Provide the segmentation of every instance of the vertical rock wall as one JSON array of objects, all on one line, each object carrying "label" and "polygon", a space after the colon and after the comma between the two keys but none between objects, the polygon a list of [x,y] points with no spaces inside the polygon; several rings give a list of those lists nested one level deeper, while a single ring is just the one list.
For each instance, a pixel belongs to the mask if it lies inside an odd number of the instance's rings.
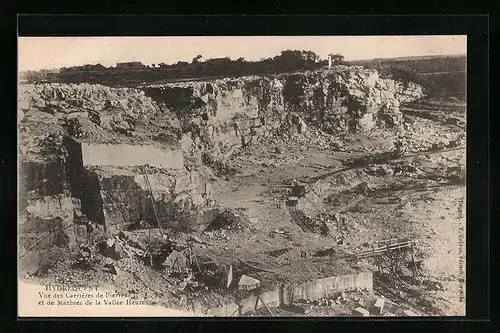
[{"label": "vertical rock wall", "polygon": [[[125,150],[131,150],[134,154],[121,154],[119,159],[109,158],[108,154],[101,158],[103,145],[97,145],[98,157],[94,156],[93,144],[83,143],[66,137],[65,146],[68,152],[67,167],[72,195],[81,200],[81,210],[89,219],[106,227],[112,233],[118,230],[140,224],[143,221],[153,225],[157,224],[157,215],[162,225],[176,228],[199,229],[210,222],[216,212],[210,205],[210,188],[204,176],[198,172],[183,170],[182,153],[178,159],[171,159],[179,154],[154,154],[160,152],[156,148],[145,146],[127,146]],[[158,165],[145,166],[155,157]],[[105,145],[105,150],[114,150],[114,145]],[[143,172],[148,172],[146,177]]]},{"label": "vertical rock wall", "polygon": [[338,134],[371,130],[377,127],[401,125],[402,115],[399,109],[400,104],[421,98],[423,94],[422,88],[416,84],[380,78],[376,71],[353,67],[347,67],[342,69],[313,71],[257,77],[248,77],[195,82],[185,82],[145,87],[145,94],[178,115],[183,124],[184,141],[215,155],[230,152],[235,146],[240,147],[251,143],[256,137],[268,135],[284,121],[291,114],[298,115],[308,123],[332,134]]},{"label": "vertical rock wall", "polygon": [[161,172],[148,172],[147,176],[130,170],[113,169],[108,167],[93,168],[92,172],[95,176],[94,186],[102,203],[102,222],[111,233],[134,225],[139,226],[143,221],[151,225],[157,225],[157,217],[161,226],[187,230],[202,230],[214,219],[218,212],[216,207],[210,205],[210,188],[205,179],[197,173],[184,171],[167,173]]}]

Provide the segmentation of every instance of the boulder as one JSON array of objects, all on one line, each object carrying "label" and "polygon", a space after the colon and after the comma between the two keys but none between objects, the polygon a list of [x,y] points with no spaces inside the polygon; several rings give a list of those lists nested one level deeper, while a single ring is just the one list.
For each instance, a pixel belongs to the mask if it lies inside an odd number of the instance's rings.
[{"label": "boulder", "polygon": [[125,249],[122,243],[119,241],[113,238],[109,238],[104,242],[100,244],[100,251],[102,255],[111,259],[115,260],[119,260],[123,258],[128,257],[128,254]]},{"label": "boulder", "polygon": [[171,269],[176,271],[180,271],[186,269],[188,266],[188,261],[185,255],[181,252],[174,250],[170,253],[170,254],[165,260],[163,264],[165,266]]}]

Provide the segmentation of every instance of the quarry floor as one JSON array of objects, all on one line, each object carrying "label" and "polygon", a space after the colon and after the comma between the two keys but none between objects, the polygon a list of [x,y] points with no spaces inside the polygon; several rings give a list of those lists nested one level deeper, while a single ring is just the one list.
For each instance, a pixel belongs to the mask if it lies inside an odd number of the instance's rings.
[{"label": "quarry floor", "polygon": [[[313,199],[305,202],[309,213],[327,215],[339,212],[348,219],[346,230],[336,230],[335,226],[329,225],[331,233],[326,236],[304,232],[292,219],[281,195],[270,193],[271,189],[280,187],[292,178],[306,182],[313,181],[327,170],[339,170],[343,168],[341,160],[350,157],[362,155],[364,153],[330,153],[310,147],[294,147],[289,145],[286,152],[287,157],[296,156],[300,161],[271,168],[254,164],[241,167],[240,172],[228,181],[220,181],[214,186],[217,199],[234,209],[244,209],[250,218],[251,226],[247,231],[234,234],[227,231],[224,239],[211,241],[213,245],[201,251],[230,264],[236,257],[278,272],[280,279],[298,282],[365,269],[377,270],[371,262],[349,263],[342,259],[343,255],[367,250],[375,242],[395,237],[412,237],[419,244],[416,256],[422,259],[426,270],[419,279],[389,283],[375,282],[380,294],[396,291],[395,301],[404,303],[425,314],[432,315],[445,314],[459,314],[464,311],[460,306],[453,308],[459,298],[458,245],[464,238],[465,221],[461,212],[465,212],[465,186],[449,184],[441,181],[415,179],[414,175],[368,176],[358,170],[347,170],[326,178],[323,182],[328,182],[330,178],[340,178],[347,183],[343,188],[352,188],[362,182],[376,184],[377,188],[389,188],[374,198],[366,197],[359,200],[349,198],[345,204],[346,208],[317,202]],[[275,153],[254,147],[249,155],[254,161],[265,160]],[[326,259],[313,257],[315,251],[333,249],[336,253]],[[438,154],[450,159],[462,159],[463,151]],[[286,248],[290,250],[276,258],[269,256],[266,252]],[[272,230],[286,230],[290,235],[275,234],[271,239]],[[322,315],[331,315],[336,311],[326,307]],[[276,276],[266,277],[260,274],[259,278],[277,280]],[[301,258],[301,251],[308,253],[308,259]]]},{"label": "quarry floor", "polygon": [[[212,185],[214,198],[225,207],[238,211],[247,218],[248,224],[242,228],[201,232],[195,235],[201,242],[194,245],[194,252],[201,259],[211,260],[219,266],[241,267],[241,261],[267,271],[251,270],[247,274],[260,280],[264,289],[282,282],[299,283],[329,276],[349,274],[364,270],[377,271],[375,264],[368,259],[350,263],[342,257],[369,249],[372,243],[390,238],[409,237],[417,241],[416,256],[422,264],[419,277],[403,274],[397,278],[389,277],[384,273],[374,274],[374,294],[387,297],[390,311],[395,312],[399,305],[424,315],[455,315],[464,312],[464,303],[459,302],[461,281],[465,278],[458,269],[460,257],[459,242],[465,242],[465,185],[449,183],[443,174],[436,176],[433,171],[439,163],[449,167],[465,167],[465,150],[438,149],[431,154],[415,152],[410,161],[419,163],[420,172],[411,171],[376,173],[367,171],[368,167],[346,169],[342,161],[388,151],[397,133],[382,129],[369,134],[357,134],[337,139],[343,143],[342,151],[310,144],[306,140],[274,145],[272,141],[256,143],[233,155],[229,162],[236,170],[236,174],[216,179]],[[214,306],[222,305],[233,297],[229,290],[207,288],[188,293],[176,292],[162,274],[130,259],[123,259],[115,263],[121,274],[113,275],[98,270],[88,271],[76,270],[64,263],[52,269],[53,277],[60,282],[98,281],[128,293],[157,299],[159,304],[185,309],[196,308],[196,302]],[[313,219],[323,219],[330,230],[328,235],[304,232],[292,218],[286,204],[286,190],[292,179],[311,185],[311,189],[297,206]],[[416,130],[415,141],[438,140],[445,132],[447,137],[455,137],[461,133],[460,129],[412,115],[408,117]],[[306,316],[348,316],[356,305],[348,302],[338,306],[314,306],[307,311]],[[346,195],[360,183],[368,183],[373,195]],[[274,315],[287,316],[293,314],[279,309],[273,309]],[[329,256],[315,256],[316,251],[332,249]],[[341,216],[346,223],[340,228],[334,216]],[[172,232],[170,236],[187,239],[189,235]],[[275,256],[270,255],[269,251],[283,249],[285,253]],[[265,311],[247,315],[267,316]],[[331,194],[337,199],[332,201],[324,200]]]}]

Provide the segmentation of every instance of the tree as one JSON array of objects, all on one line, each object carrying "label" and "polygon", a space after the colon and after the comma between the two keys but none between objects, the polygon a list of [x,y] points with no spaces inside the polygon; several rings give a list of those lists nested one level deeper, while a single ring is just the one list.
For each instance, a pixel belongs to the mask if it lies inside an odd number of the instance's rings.
[{"label": "tree", "polygon": [[202,55],[197,55],[196,57],[192,59],[192,63],[196,63],[200,61],[198,60],[202,58]]},{"label": "tree", "polygon": [[319,60],[319,56],[315,54],[315,53],[311,51],[303,50],[301,53],[302,58],[305,63],[312,64],[317,63]]},{"label": "tree", "polygon": [[343,55],[336,53],[338,54],[329,54],[329,56],[332,62],[332,64],[343,64],[345,63]]},{"label": "tree", "polygon": [[314,52],[310,51],[302,50],[303,51],[295,50],[286,50],[281,52],[281,54],[273,58],[276,68],[282,70],[293,70],[302,69],[310,65],[316,64],[319,58]]}]

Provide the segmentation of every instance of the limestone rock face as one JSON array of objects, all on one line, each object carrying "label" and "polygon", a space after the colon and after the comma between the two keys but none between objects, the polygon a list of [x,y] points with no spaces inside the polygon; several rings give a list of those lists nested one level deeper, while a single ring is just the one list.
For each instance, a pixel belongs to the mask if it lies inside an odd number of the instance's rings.
[{"label": "limestone rock face", "polygon": [[[383,124],[378,120],[385,114],[391,114],[396,121],[389,125],[400,125],[401,115],[399,111],[399,104],[423,97],[422,88],[416,84],[399,82],[389,79],[380,78],[377,71],[358,68],[347,67],[343,69],[308,72],[292,75],[286,78],[285,84],[285,99],[288,104],[287,109],[304,114],[306,119],[323,124],[325,129],[331,132],[360,131],[370,130]],[[338,122],[341,118],[345,122]]]},{"label": "limestone rock face", "polygon": [[[27,128],[32,123],[43,123],[45,128],[38,130],[33,126],[25,137],[34,137],[34,132],[41,136],[57,132],[63,132],[86,142],[103,143],[135,143],[142,141],[179,146],[185,152],[187,165],[199,166],[208,157],[223,160],[236,149],[268,136],[290,119],[291,113],[313,127],[334,134],[369,130],[385,126],[401,126],[402,116],[399,105],[423,97],[422,87],[410,82],[402,82],[380,77],[375,70],[352,66],[341,66],[335,69],[298,72],[272,75],[172,83],[159,85],[151,85],[141,89],[129,88],[114,88],[92,84],[42,84],[21,86],[18,98],[22,129]],[[296,122],[297,132],[301,133],[304,124]],[[26,142],[27,147],[38,143]]]},{"label": "limestone rock face", "polygon": [[[351,132],[366,131],[385,126],[401,126],[403,116],[399,110],[400,104],[424,97],[422,87],[410,82],[402,82],[380,77],[377,71],[350,66],[331,70],[322,70],[264,76],[251,76],[234,79],[220,79],[208,81],[183,82],[149,86],[143,90],[147,95],[179,116],[189,133],[189,139],[183,138],[183,150],[188,150],[191,142],[195,146],[202,145],[205,151],[210,151],[212,155],[228,156],[234,148],[246,145],[279,127],[293,114],[322,130],[335,134]],[[303,124],[296,122],[298,127]]]},{"label": "limestone rock face", "polygon": [[87,170],[84,188],[87,193],[82,199],[82,211],[88,215],[95,221],[106,226],[107,230],[113,233],[133,225],[139,225],[143,220],[155,226],[159,220],[160,226],[179,229],[203,230],[219,213],[216,203],[211,198],[210,186],[205,178],[197,172],[184,170],[165,173],[153,170],[148,171],[147,176],[131,168],[125,169],[106,166],[100,166]]},{"label": "limestone rock face", "polygon": [[[35,188],[39,180],[32,170],[52,168],[52,164],[63,171],[67,179],[54,178],[43,182],[51,195],[64,192],[68,186],[56,186],[56,183],[73,183],[71,195],[82,199],[82,212],[100,221],[110,220],[114,223],[135,223],[147,216],[154,216],[151,204],[147,204],[149,195],[141,173],[137,168],[144,162],[160,169],[152,171],[150,180],[160,217],[169,225],[204,225],[218,213],[210,199],[209,176],[202,171],[204,166],[225,172],[228,167],[224,162],[233,152],[256,141],[270,137],[303,136],[310,140],[325,140],[317,131],[335,134],[371,130],[379,127],[400,126],[402,119],[400,104],[421,98],[423,94],[422,87],[410,82],[402,82],[380,77],[376,71],[352,66],[340,66],[336,69],[297,72],[281,74],[183,82],[147,86],[143,88],[115,88],[94,84],[41,84],[20,86],[18,101],[20,120],[20,154],[23,165],[34,161],[39,164],[28,167],[23,182]],[[121,151],[134,152],[150,146],[178,153],[173,171],[162,167],[163,155],[143,152],[147,156],[157,155],[162,161],[153,164],[133,153],[120,153]],[[70,152],[63,144],[65,137],[75,138],[84,148],[88,146],[97,158],[91,161],[93,171],[84,164],[78,172],[72,172],[80,159],[78,149]],[[90,185],[83,191],[75,191],[75,184]],[[121,170],[110,172],[110,164]],[[111,145],[103,150],[95,145]],[[102,150],[108,158],[99,157]],[[108,152],[116,148],[113,157]],[[118,146],[130,147],[119,151]],[[49,155],[57,157],[48,160]]]}]

